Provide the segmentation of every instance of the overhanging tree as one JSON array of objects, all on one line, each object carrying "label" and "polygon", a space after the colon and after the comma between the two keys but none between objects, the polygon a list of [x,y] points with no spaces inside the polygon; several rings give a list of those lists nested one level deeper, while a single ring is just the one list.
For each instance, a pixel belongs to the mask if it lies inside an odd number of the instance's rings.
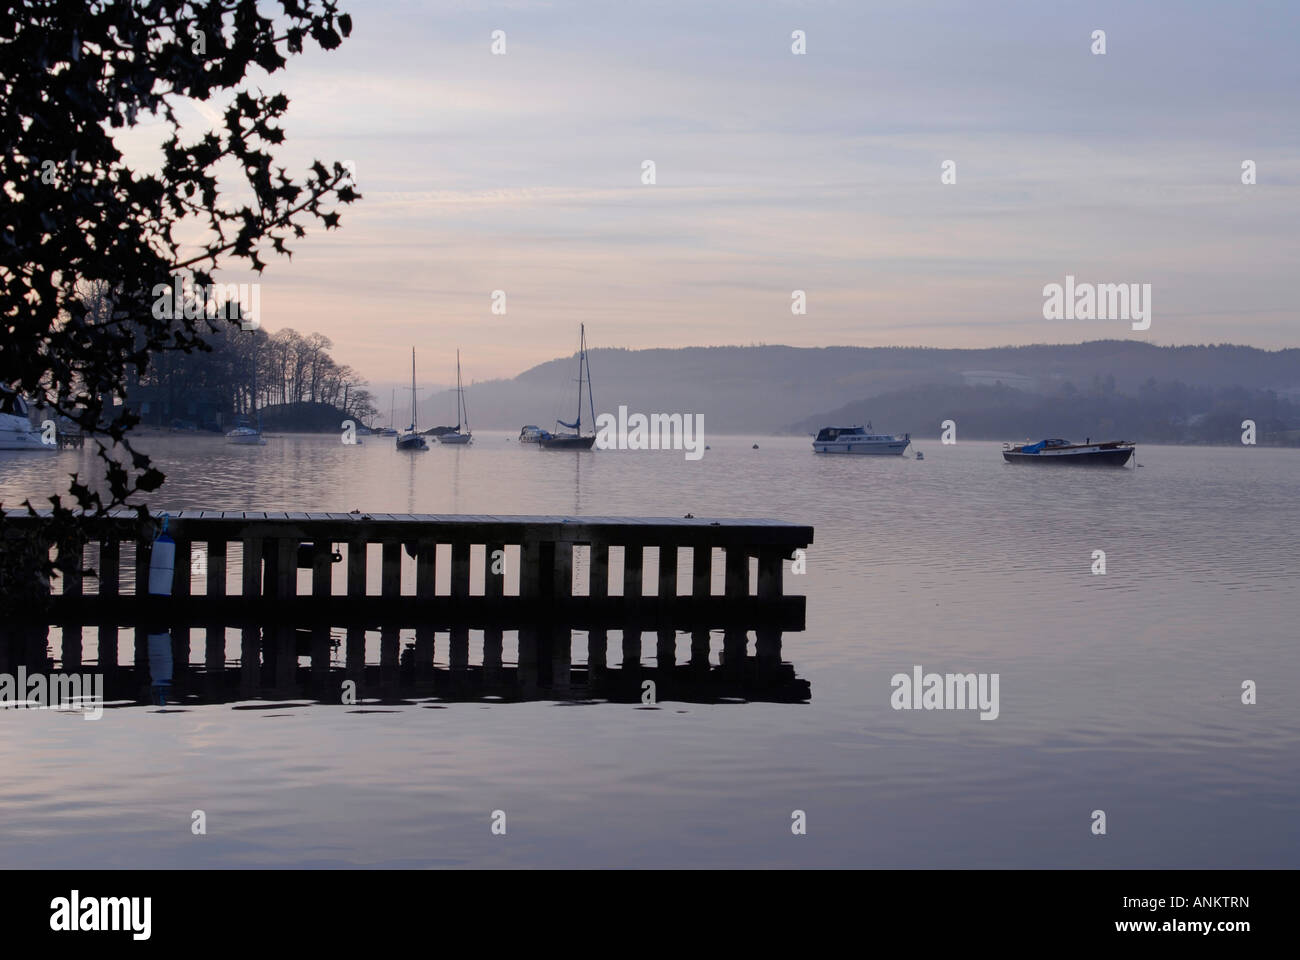
[{"label": "overhanging tree", "polygon": [[[212,272],[226,265],[263,271],[269,253],[289,255],[288,241],[305,236],[306,225],[339,226],[338,206],[358,199],[344,164],[315,162],[296,180],[273,156],[285,137],[279,123],[290,104],[283,94],[255,89],[250,75],[259,70],[274,75],[310,42],[330,51],[351,33],[351,20],[330,0],[133,0],[29,0],[7,4],[0,22],[0,383],[37,398],[91,436],[105,469],[102,485],[71,476],[71,504],[55,492],[46,536],[65,547],[83,544],[91,527],[74,509],[95,516],[158,488],[165,478],[131,442],[132,414],[111,403],[160,351],[204,349],[204,337],[229,320],[156,317],[154,288],[182,270],[192,271],[194,284],[211,285]],[[0,513],[0,605],[28,604],[41,597],[49,577],[79,551],[60,549],[61,562],[51,564],[45,542],[13,534]],[[162,163],[156,171],[133,170],[124,159],[114,135],[146,121],[163,124]],[[175,108],[184,99],[229,101],[215,130],[184,140]]]}]

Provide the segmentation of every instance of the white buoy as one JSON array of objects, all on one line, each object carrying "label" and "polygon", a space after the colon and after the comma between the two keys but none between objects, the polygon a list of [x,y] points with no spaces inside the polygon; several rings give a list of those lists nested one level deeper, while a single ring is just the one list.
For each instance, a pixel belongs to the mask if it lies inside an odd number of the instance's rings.
[{"label": "white buoy", "polygon": [[172,586],[174,576],[175,542],[167,533],[168,517],[164,514],[162,531],[153,543],[150,562],[148,588],[148,595],[171,596]]},{"label": "white buoy", "polygon": [[[153,543],[150,560],[148,594],[152,596],[171,596],[174,576],[175,542],[167,533],[169,518],[164,514],[162,531]],[[160,705],[165,705],[173,674],[172,639],[169,631],[148,634],[147,645],[152,689],[155,702]]]}]

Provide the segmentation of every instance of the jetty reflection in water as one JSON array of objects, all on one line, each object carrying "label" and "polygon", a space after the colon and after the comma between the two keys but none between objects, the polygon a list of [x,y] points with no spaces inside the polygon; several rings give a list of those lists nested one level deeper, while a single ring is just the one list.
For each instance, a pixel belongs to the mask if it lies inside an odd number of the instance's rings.
[{"label": "jetty reflection in water", "polygon": [[[450,630],[292,628],[280,626],[174,629],[170,635],[136,635],[134,663],[122,663],[106,646],[101,664],[95,628],[70,628],[35,631],[23,640],[13,639],[0,650],[0,662],[11,674],[22,664],[29,674],[88,670],[104,674],[104,700],[110,705],[180,705],[250,701],[309,700],[328,704],[393,703],[432,699],[442,701],[604,701],[626,703],[810,702],[811,688],[781,656],[781,632],[675,628],[575,630],[538,628],[473,630],[453,626]],[[646,632],[656,639],[653,665],[641,657]],[[202,661],[192,656],[192,641],[205,647]],[[585,652],[586,662],[573,663],[574,651]]]}]

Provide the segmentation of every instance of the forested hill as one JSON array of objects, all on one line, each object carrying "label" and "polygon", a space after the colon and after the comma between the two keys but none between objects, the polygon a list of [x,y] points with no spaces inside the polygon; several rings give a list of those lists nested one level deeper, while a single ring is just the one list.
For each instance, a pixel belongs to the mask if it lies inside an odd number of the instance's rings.
[{"label": "forested hill", "polygon": [[[710,432],[780,433],[802,430],[811,419],[881,396],[927,387],[1008,387],[1020,395],[1050,397],[1139,397],[1140,392],[1181,384],[1186,390],[1239,388],[1272,391],[1284,399],[1300,399],[1300,349],[1269,351],[1234,345],[1159,347],[1136,341],[1113,340],[1067,345],[1042,345],[972,350],[920,348],[895,348],[752,346],[638,350],[598,349],[589,351],[597,413],[616,411],[621,403],[633,412],[702,413]],[[571,420],[575,401],[576,358],[569,356],[538,365],[511,379],[475,383],[467,388],[466,401],[475,427],[516,429],[527,422],[549,427],[558,415]],[[442,393],[421,402],[437,410],[454,409],[454,398]],[[875,416],[876,426],[895,429]]]}]

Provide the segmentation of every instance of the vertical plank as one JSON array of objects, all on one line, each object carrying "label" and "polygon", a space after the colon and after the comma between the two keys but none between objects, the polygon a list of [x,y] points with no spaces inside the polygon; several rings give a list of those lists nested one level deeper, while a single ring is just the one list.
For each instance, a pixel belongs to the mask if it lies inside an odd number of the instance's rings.
[{"label": "vertical plank", "polygon": [[[311,645],[311,671],[313,695],[320,699],[330,699],[325,687],[328,679],[330,663],[330,625],[317,625],[312,628]],[[332,595],[332,541],[318,539],[313,543],[312,560],[312,598],[324,600]]]},{"label": "vertical plank", "polygon": [[[365,678],[365,630],[357,626],[348,626],[345,638],[345,676],[354,686],[355,697],[359,703],[363,695],[362,689]],[[368,544],[363,538],[355,538],[349,541],[347,552],[347,596],[351,598],[365,597],[367,593],[367,570]]]},{"label": "vertical plank", "polygon": [[398,597],[401,593],[401,544],[396,541],[385,541],[382,545],[381,592],[382,597]]},{"label": "vertical plank", "polygon": [[555,628],[552,638],[551,682],[553,695],[564,698],[570,697],[571,691],[572,629],[567,626],[560,626]]},{"label": "vertical plank", "polygon": [[598,543],[592,542],[590,549],[589,596],[594,599],[602,599],[608,597],[609,571],[609,544],[604,542]]},{"label": "vertical plank", "polygon": [[[241,627],[240,663],[241,667],[240,687],[242,696],[250,698],[258,688],[260,679],[261,655],[261,632],[258,624],[245,622]],[[241,596],[251,600],[262,596],[263,568],[263,540],[257,537],[247,536],[242,539]]]},{"label": "vertical plank", "polygon": [[712,546],[696,543],[692,549],[693,556],[692,577],[692,597],[708,597],[711,593],[712,567]]},{"label": "vertical plank", "polygon": [[691,650],[690,665],[693,671],[700,673],[708,672],[709,666],[711,632],[707,629],[694,629],[691,635]]},{"label": "vertical plank", "polygon": [[[100,553],[97,567],[99,594],[101,598],[115,598],[119,595],[120,579],[120,543],[115,535],[109,534],[100,543]],[[118,664],[118,625],[102,618],[97,625],[98,642],[98,665],[100,670],[105,673],[105,683],[113,676]]]},{"label": "vertical plank", "polygon": [[110,535],[100,542],[100,553],[97,571],[98,575],[98,592],[101,597],[115,597],[119,596],[120,574],[120,541],[114,536]]},{"label": "vertical plank", "polygon": [[625,599],[637,599],[642,596],[643,568],[643,561],[644,549],[641,544],[624,546],[624,558],[623,595]]},{"label": "vertical plank", "polygon": [[[135,578],[134,590],[137,597],[143,597],[148,595],[149,569],[152,550],[152,539],[138,535],[136,545]],[[134,632],[134,662],[136,679],[140,680],[149,675],[148,640],[148,629],[144,623],[138,623]]]},{"label": "vertical plank", "polygon": [[485,549],[485,571],[484,580],[486,597],[495,599],[504,596],[505,570],[505,544],[498,542],[486,544]]},{"label": "vertical plank", "polygon": [[676,630],[670,627],[662,627],[657,632],[656,655],[657,666],[662,677],[667,678],[675,666]]},{"label": "vertical plank", "polygon": [[275,555],[277,559],[275,574],[275,595],[277,599],[287,599],[297,596],[297,558],[299,545],[296,538],[282,537],[275,540]]},{"label": "vertical plank", "polygon": [[[223,686],[226,658],[226,627],[214,613],[205,627],[205,677],[209,697],[216,698]],[[206,544],[207,559],[206,582],[206,593],[210,603],[226,596],[228,544],[224,539],[210,540]]]},{"label": "vertical plank", "polygon": [[526,598],[536,598],[540,595],[541,585],[540,571],[541,545],[539,541],[529,539],[520,544],[520,596]]},{"label": "vertical plank", "polygon": [[733,599],[747,596],[749,591],[749,570],[748,553],[745,547],[728,546],[725,551],[725,574],[724,587],[725,597]]},{"label": "vertical plank", "polygon": [[760,548],[757,589],[757,595],[760,599],[767,600],[779,598],[783,595],[783,575],[784,569],[783,552],[780,548],[768,547]]},{"label": "vertical plank", "polygon": [[[174,537],[175,547],[172,591],[172,595],[183,600],[191,596],[192,568],[191,550],[192,542],[186,537]],[[189,626],[173,622],[170,626],[173,657],[173,689],[188,682],[191,632]]]},{"label": "vertical plank", "polygon": [[[493,691],[500,685],[502,672],[503,631],[500,626],[489,625],[484,630],[483,675],[485,692]],[[505,545],[502,541],[485,544],[485,567],[484,582],[485,596],[488,600],[504,597],[505,571]]]},{"label": "vertical plank", "polygon": [[[67,597],[83,597],[84,589],[82,569],[84,565],[84,547],[81,541],[62,545],[59,550],[59,558],[61,562],[67,561],[68,566],[62,571],[63,583],[63,594]],[[63,670],[68,672],[80,670],[83,656],[83,628],[80,622],[69,622],[61,625],[61,648],[60,655]]]},{"label": "vertical plank", "polygon": [[428,682],[434,678],[434,668],[436,631],[432,622],[426,619],[423,604],[434,600],[436,596],[436,542],[431,540],[420,540],[416,548],[416,597],[421,603],[421,614],[416,626],[415,657],[415,669],[417,681]]},{"label": "vertical plank", "polygon": [[660,599],[676,597],[677,591],[678,563],[678,547],[674,544],[660,544],[659,550],[657,594]]},{"label": "vertical plank", "polygon": [[174,538],[175,544],[175,558],[173,575],[172,596],[188,598],[191,594],[192,561],[191,557],[192,543],[188,538]]},{"label": "vertical plank", "polygon": [[349,542],[347,550],[347,597],[362,597],[366,595],[367,589],[367,542],[358,538]]},{"label": "vertical plank", "polygon": [[573,595],[573,542],[559,541],[554,544],[553,575],[552,597],[560,601],[566,601]]},{"label": "vertical plank", "polygon": [[451,563],[450,592],[453,599],[464,599],[470,596],[470,542],[456,541],[451,544]]}]

